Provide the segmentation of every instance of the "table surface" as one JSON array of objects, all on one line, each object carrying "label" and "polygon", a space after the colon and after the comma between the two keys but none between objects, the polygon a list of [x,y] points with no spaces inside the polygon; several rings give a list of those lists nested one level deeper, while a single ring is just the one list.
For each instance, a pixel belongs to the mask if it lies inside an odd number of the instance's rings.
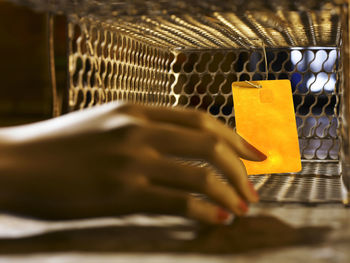
[{"label": "table surface", "polygon": [[310,207],[290,204],[279,205],[266,203],[256,205],[251,207],[248,217],[236,219],[231,226],[213,227],[203,226],[179,217],[134,215],[121,218],[108,218],[63,222],[49,222],[23,218],[4,214],[0,214],[0,263],[29,262],[42,263],[51,262],[97,262],[101,263],[118,262],[179,262],[233,262],[295,262],[329,262],[350,262],[350,210],[339,204],[311,206]]}]

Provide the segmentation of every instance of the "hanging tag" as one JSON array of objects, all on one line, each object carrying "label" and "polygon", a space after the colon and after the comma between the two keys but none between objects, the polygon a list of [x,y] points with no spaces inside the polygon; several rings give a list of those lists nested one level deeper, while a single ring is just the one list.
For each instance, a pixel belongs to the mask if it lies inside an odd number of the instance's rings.
[{"label": "hanging tag", "polygon": [[301,162],[296,122],[293,104],[291,84],[289,80],[268,80],[264,81],[238,82],[232,83],[236,128],[237,133],[258,149],[268,156],[264,162],[255,162],[243,160],[248,174],[288,173],[293,172],[299,172],[301,169]]}]

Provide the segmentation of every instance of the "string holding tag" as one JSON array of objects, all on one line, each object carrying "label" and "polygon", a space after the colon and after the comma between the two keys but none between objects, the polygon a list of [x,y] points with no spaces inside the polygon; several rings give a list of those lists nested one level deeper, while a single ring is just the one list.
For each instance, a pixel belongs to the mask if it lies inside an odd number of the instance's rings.
[{"label": "string holding tag", "polygon": [[[267,58],[266,47],[263,41],[264,40],[261,40],[263,52],[265,64],[265,80],[268,80],[268,63]],[[253,83],[247,80],[245,80],[245,84],[246,83],[252,87],[255,88],[261,89],[262,87],[261,85]],[[244,86],[245,89],[246,88],[250,86]],[[243,89],[243,86],[241,86],[242,87]]]},{"label": "string holding tag", "polygon": [[245,80],[246,83],[255,88],[259,88],[258,89],[262,88],[262,86],[258,84],[255,84],[249,81]]},{"label": "string holding tag", "polygon": [[[262,76],[260,81],[241,81],[232,83],[232,90],[235,116],[236,132],[251,144],[255,146],[262,152],[267,155],[267,159],[261,162],[255,162],[242,159],[248,174],[260,174],[283,173],[299,172],[302,168],[300,155],[298,135],[293,102],[293,96],[290,80],[268,80],[269,72],[265,43],[261,41],[265,64],[266,80]],[[264,72],[258,72],[263,76]],[[261,61],[256,63],[260,65]]]},{"label": "string holding tag", "polygon": [[268,63],[267,59],[266,48],[264,43],[262,39],[261,41],[262,43],[263,55],[264,53],[265,68],[265,75],[266,73],[265,79],[268,80]]}]

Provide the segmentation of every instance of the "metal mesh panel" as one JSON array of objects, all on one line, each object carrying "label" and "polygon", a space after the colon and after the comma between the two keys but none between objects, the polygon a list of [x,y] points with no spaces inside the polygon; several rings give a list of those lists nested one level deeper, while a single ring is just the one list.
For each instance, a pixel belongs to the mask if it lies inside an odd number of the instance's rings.
[{"label": "metal mesh panel", "polygon": [[[339,123],[337,110],[339,102],[338,88],[339,71],[337,67],[338,53],[337,48],[320,48],[310,49],[268,49],[267,55],[269,68],[268,79],[291,79],[293,92],[302,157],[309,160],[338,160],[339,143],[337,133],[337,128]],[[171,71],[175,77],[172,89],[175,95],[175,104],[203,109],[220,119],[233,128],[235,124],[231,85],[233,81],[252,80],[261,80],[265,78],[265,69],[262,51],[256,50],[228,49],[230,50],[197,50],[183,51],[175,53],[176,58]]]},{"label": "metal mesh panel", "polygon": [[246,11],[243,17],[233,13],[215,12],[210,15],[196,16],[185,15],[135,16],[131,15],[120,19],[104,20],[91,16],[81,18],[75,15],[69,15],[69,105],[71,110],[81,109],[114,100],[120,100],[157,105],[194,107],[208,112],[233,128],[235,124],[234,109],[231,87],[232,81],[265,79],[265,64],[261,47],[261,40],[266,44],[268,71],[268,79],[291,79],[301,152],[303,160],[303,172],[298,174],[251,176],[252,180],[259,189],[263,201],[296,202],[330,202],[341,201],[339,158],[340,139],[338,135],[338,129],[341,124],[338,113],[341,100],[341,68],[339,47],[340,43],[340,25],[336,14],[322,11],[312,12],[297,12],[281,11],[275,14]]},{"label": "metal mesh panel", "polygon": [[29,6],[37,10],[41,10],[68,15],[78,15],[82,17],[93,16],[102,21],[136,29],[138,35],[145,34],[149,37],[154,33],[157,40],[169,36],[180,41],[175,47],[189,46],[187,40],[193,41],[209,37],[212,42],[216,42],[220,46],[229,44],[229,47],[234,47],[237,41],[251,45],[251,38],[264,39],[267,45],[284,46],[332,46],[340,40],[335,38],[339,36],[337,31],[340,27],[338,14],[341,7],[340,1],[322,0],[297,0],[293,1],[287,0],[227,0],[223,1],[211,0],[179,0],[175,1],[169,0],[94,0],[9,0],[9,1]]},{"label": "metal mesh panel", "polygon": [[173,56],[169,51],[149,45],[146,41],[142,42],[110,26],[95,23],[88,19],[79,19],[77,24],[73,23],[69,23],[69,37],[71,40],[69,43],[69,74],[70,84],[69,103],[71,110],[80,109],[113,100],[125,100],[135,102],[162,104],[166,105],[170,103],[170,95],[171,75],[169,72],[170,66]]},{"label": "metal mesh panel", "polygon": [[241,47],[245,48],[260,47],[262,40],[269,47],[333,46],[339,43],[340,31],[340,25],[338,16],[328,11],[306,12],[278,11],[277,13],[266,10],[262,12],[256,11],[246,11],[243,15],[238,13],[230,12],[215,12],[209,16],[178,15],[176,14],[160,16],[152,16],[132,17],[116,19],[112,23],[140,35],[146,35],[148,38],[153,39],[160,45],[173,48],[237,48]]},{"label": "metal mesh panel", "polygon": [[[79,19],[72,19],[69,26],[70,46],[70,109],[78,109],[113,100],[123,100],[172,106],[179,105],[198,108],[207,111],[232,127],[235,126],[231,85],[233,81],[252,80],[260,80],[265,78],[265,65],[261,49],[234,49],[168,49],[154,45],[153,41],[148,38],[134,35],[112,25],[100,23],[87,18]],[[293,92],[302,157],[309,160],[338,160],[339,142],[337,133],[339,97],[339,52],[337,48],[315,47],[293,49],[267,48],[268,79],[291,79]]]},{"label": "metal mesh panel", "polygon": [[[341,178],[341,171],[337,162],[313,162],[307,161],[302,163],[303,170],[299,173],[281,174],[251,175],[248,177],[254,185],[259,194],[261,202],[299,203],[319,204],[322,203],[341,203],[343,198],[343,188]],[[209,165],[201,160],[195,161],[191,160],[187,161],[180,160],[179,162],[188,165],[200,167],[208,167]],[[218,178],[226,183],[228,180],[217,171]]]},{"label": "metal mesh panel", "polygon": [[259,193],[261,200],[266,202],[299,202],[316,204],[317,203],[341,203],[343,198],[342,193],[341,171],[338,163],[332,162],[302,162],[303,169],[300,173],[286,174],[275,174],[262,176],[254,175],[249,176],[250,179]]},{"label": "metal mesh panel", "polygon": [[276,175],[256,176],[250,176],[250,179],[254,184],[262,201],[283,202],[293,202],[316,203],[331,203],[333,202],[338,203],[342,202],[341,182],[340,178],[335,176],[329,177],[318,175],[309,176],[297,175],[289,175],[289,176],[274,174]]}]

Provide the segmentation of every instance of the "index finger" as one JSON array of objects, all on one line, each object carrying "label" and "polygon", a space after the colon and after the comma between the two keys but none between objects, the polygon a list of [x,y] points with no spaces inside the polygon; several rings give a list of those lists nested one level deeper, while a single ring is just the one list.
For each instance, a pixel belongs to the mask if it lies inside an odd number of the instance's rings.
[{"label": "index finger", "polygon": [[133,105],[127,105],[121,108],[120,110],[136,117],[143,117],[154,122],[160,122],[173,124],[189,128],[205,131],[224,139],[228,144],[237,154],[241,158],[252,161],[264,161],[267,157],[266,155],[257,149],[231,129],[205,112],[197,110],[179,107],[167,107],[155,106]]}]

